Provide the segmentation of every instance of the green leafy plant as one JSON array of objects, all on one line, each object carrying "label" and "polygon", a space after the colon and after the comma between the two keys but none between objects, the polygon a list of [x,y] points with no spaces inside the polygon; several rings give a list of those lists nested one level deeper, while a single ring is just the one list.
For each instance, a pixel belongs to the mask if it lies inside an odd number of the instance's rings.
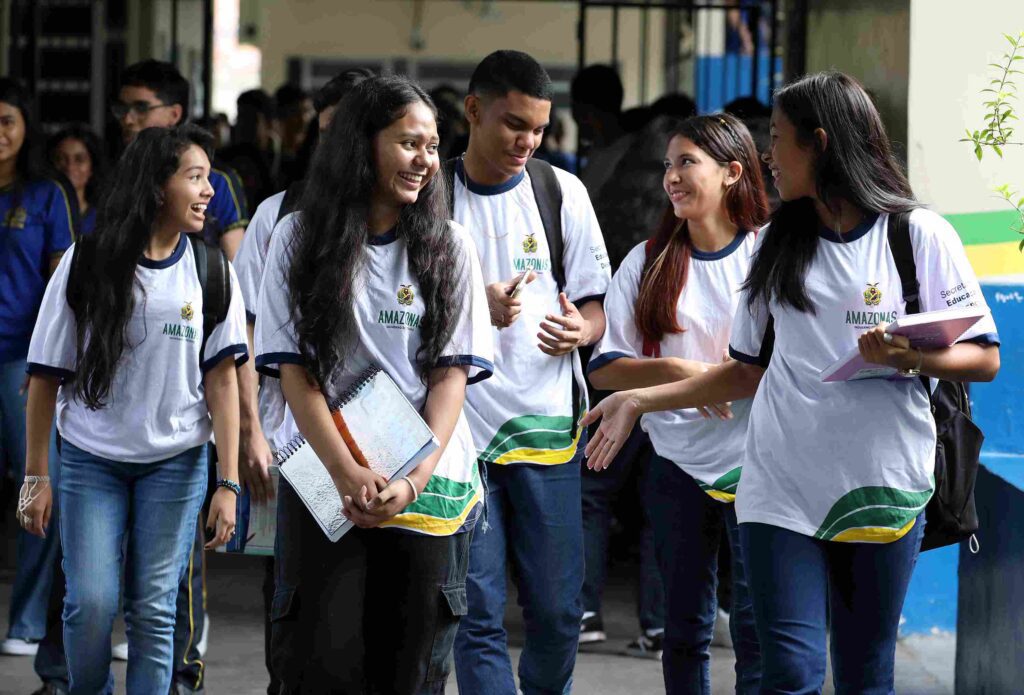
[{"label": "green leafy plant", "polygon": [[[993,151],[998,157],[1003,158],[1003,149],[1009,146],[1024,146],[1024,139],[1014,138],[1015,122],[1020,120],[1014,110],[1014,102],[1019,97],[1015,78],[1024,74],[1024,30],[1015,35],[1003,34],[1010,48],[1001,55],[1002,62],[989,64],[995,71],[995,76],[981,93],[987,95],[984,105],[986,110],[984,127],[976,130],[966,129],[967,137],[960,140],[972,144],[977,160],[982,161],[986,149]],[[1009,183],[992,188],[999,198],[1007,202],[1018,213],[1019,221],[1013,228],[1017,232],[1024,235],[1024,195]],[[1024,252],[1024,238],[1018,248]]]}]

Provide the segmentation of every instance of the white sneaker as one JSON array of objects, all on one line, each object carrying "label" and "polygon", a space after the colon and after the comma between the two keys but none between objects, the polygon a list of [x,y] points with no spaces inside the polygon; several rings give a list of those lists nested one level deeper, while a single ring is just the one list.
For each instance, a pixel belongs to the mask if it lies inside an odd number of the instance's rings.
[{"label": "white sneaker", "polygon": [[209,615],[207,613],[204,617],[203,630],[199,641],[196,646],[197,650],[201,656],[205,656],[207,650],[208,638],[208,634],[210,623]]},{"label": "white sneaker", "polygon": [[12,656],[35,656],[38,650],[38,642],[19,638],[8,638],[0,642],[0,654]]},{"label": "white sneaker", "polygon": [[117,644],[112,647],[112,659],[120,661],[128,661],[128,646],[127,642],[123,642]]},{"label": "white sneaker", "polygon": [[730,615],[720,608],[717,610],[717,616],[715,621],[713,637],[711,645],[719,647],[733,648],[733,645],[730,630]]}]

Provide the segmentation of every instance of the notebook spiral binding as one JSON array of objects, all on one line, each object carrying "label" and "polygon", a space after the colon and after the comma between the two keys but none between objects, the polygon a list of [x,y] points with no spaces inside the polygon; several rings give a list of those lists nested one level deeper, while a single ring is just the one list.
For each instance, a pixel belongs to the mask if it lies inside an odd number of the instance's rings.
[{"label": "notebook spiral binding", "polygon": [[[330,411],[338,410],[351,401],[360,390],[375,377],[378,372],[382,371],[379,366],[374,365],[368,368],[339,396],[328,404]],[[306,440],[302,433],[297,433],[293,438],[275,452],[275,463],[280,466],[305,444]]]}]

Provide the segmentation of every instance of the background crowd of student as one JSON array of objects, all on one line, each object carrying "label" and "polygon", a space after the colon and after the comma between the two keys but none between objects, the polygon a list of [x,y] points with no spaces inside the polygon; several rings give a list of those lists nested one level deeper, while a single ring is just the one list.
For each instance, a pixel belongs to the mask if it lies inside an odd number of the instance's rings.
[{"label": "background crowd of student", "polygon": [[[268,692],[441,692],[452,661],[463,692],[567,692],[579,642],[604,639],[600,610],[612,499],[634,485],[643,499],[640,634],[629,651],[662,659],[668,692],[709,692],[709,647],[721,603],[729,606],[739,693],[813,687],[823,678],[825,617],[801,599],[812,594],[831,602],[836,683],[848,692],[888,692],[895,627],[922,531],[929,438],[923,395],[911,388],[829,403],[840,412],[862,399],[907,405],[891,414],[910,443],[899,450],[909,472],[885,467],[880,447],[866,450],[870,472],[835,481],[817,507],[789,494],[815,476],[811,459],[832,445],[824,440],[791,457],[808,465],[786,481],[750,452],[752,432],[787,420],[774,412],[803,378],[766,370],[775,330],[783,364],[799,352],[791,336],[817,330],[822,355],[871,326],[820,329],[812,319],[819,302],[834,311],[844,300],[792,287],[809,269],[861,283],[881,272],[884,256],[850,260],[841,243],[884,234],[887,215],[908,211],[931,279],[921,289],[926,310],[943,286],[977,285],[951,227],[918,206],[891,155],[877,113],[859,85],[842,75],[814,76],[783,90],[766,148],[768,109],[744,99],[727,113],[696,117],[691,99],[673,94],[640,111],[621,113],[622,87],[611,67],[593,65],[574,79],[571,93],[585,161],[563,152],[548,74],[526,54],[500,50],[477,66],[465,101],[445,87],[428,94],[410,81],[350,69],[311,97],[293,86],[242,93],[230,143],[188,125],[188,84],[171,65],[148,60],[125,70],[113,112],[123,127],[125,152],[111,168],[104,147],[88,129],[73,125],[50,138],[43,167],[29,96],[14,80],[0,80],[0,194],[9,248],[3,267],[2,401],[4,458],[48,478],[63,503],[24,522],[14,589],[7,653],[33,653],[46,692],[77,691],[109,689],[110,622],[119,604],[123,536],[143,538],[161,521],[123,512],[98,525],[60,482],[62,468],[84,490],[100,464],[111,472],[110,509],[158,501],[178,522],[165,545],[128,543],[124,601],[129,631],[129,692],[202,689],[206,626],[201,550],[231,537],[235,480],[261,502],[278,494],[278,547],[264,579]],[[113,372],[124,348],[148,365],[168,359],[130,330],[137,308],[114,302],[116,278],[87,279],[90,268],[124,266],[123,289],[136,277],[165,329],[203,293],[196,274],[204,258],[179,230],[203,236],[237,264],[225,272],[232,298],[219,322],[168,376],[186,411],[205,395],[211,414],[172,435],[157,427],[125,450],[131,417],[158,407],[141,370],[119,380]],[[383,364],[447,447],[402,484],[390,486],[356,469],[319,396],[336,394],[371,362]],[[300,430],[322,456],[357,526],[399,529],[355,532],[331,547],[285,483],[275,492],[268,473],[273,451]],[[945,378],[987,379],[998,369],[998,337],[989,317],[948,353],[925,354],[869,336],[860,347],[879,361]],[[895,528],[868,538],[815,536],[819,508],[875,487],[915,497]],[[769,165],[784,204],[777,218],[819,232],[839,250],[805,251],[798,268],[776,260],[785,232],[758,233],[777,194],[761,175]],[[504,629],[506,561],[513,563],[527,627],[516,684]],[[376,326],[374,304],[400,287],[417,287],[410,300],[424,322],[413,331]],[[165,480],[147,498],[137,465],[155,461],[189,487],[188,499],[164,500]],[[833,153],[858,151],[852,133],[861,131],[877,158],[854,172]],[[782,557],[800,557],[810,570],[799,591],[787,590]],[[880,558],[889,567],[869,600],[853,590]],[[580,424],[583,368],[590,376],[592,437]],[[379,625],[405,621],[411,636],[396,652]],[[538,300],[528,305],[508,292],[524,273]],[[345,309],[327,319],[310,315],[340,293]],[[30,373],[28,434],[12,413],[25,412],[25,369]],[[526,161],[533,154],[571,170],[584,161],[580,176]],[[398,612],[352,620],[368,602]],[[155,585],[179,605],[162,606],[143,590]],[[58,393],[59,377],[70,380],[82,405]],[[16,247],[11,232],[32,227],[40,232]],[[59,445],[51,420],[55,402],[65,438]],[[545,213],[545,195],[557,191],[557,214]],[[61,255],[81,235],[81,259]],[[129,220],[152,234],[133,243]],[[98,543],[101,567],[82,559]],[[157,549],[182,565],[154,561]],[[775,431],[781,447],[798,439]],[[328,655],[322,641],[346,647]]]}]

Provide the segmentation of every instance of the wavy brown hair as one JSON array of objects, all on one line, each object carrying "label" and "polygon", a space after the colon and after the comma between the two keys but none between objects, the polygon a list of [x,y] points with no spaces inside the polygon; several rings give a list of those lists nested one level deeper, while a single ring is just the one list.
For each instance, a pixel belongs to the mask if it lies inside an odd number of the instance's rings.
[{"label": "wavy brown hair", "polygon": [[[635,312],[636,326],[644,340],[644,352],[649,355],[666,334],[683,332],[685,328],[679,325],[676,313],[677,301],[686,284],[692,250],[687,221],[676,218],[671,204],[667,204],[657,231],[646,243],[646,257]],[[723,113],[688,118],[669,134],[669,141],[676,137],[682,137],[690,141],[723,167],[734,161],[742,165],[742,175],[725,193],[724,202],[730,222],[738,227],[741,234],[755,230],[768,218],[769,209],[757,153],[752,137],[744,124],[732,115]]]}]

